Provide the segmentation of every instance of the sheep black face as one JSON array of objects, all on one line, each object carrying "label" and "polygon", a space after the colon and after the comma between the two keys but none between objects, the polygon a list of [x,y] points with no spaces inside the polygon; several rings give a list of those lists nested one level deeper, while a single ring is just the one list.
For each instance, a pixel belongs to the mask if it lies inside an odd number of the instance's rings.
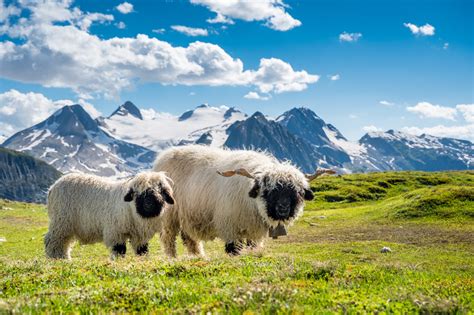
[{"label": "sheep black face", "polygon": [[294,218],[298,208],[302,206],[303,200],[313,200],[313,193],[308,189],[298,190],[295,186],[290,183],[278,183],[275,185],[269,185],[269,179],[265,176],[262,182],[256,179],[253,187],[248,194],[252,198],[257,198],[259,195],[264,201],[267,214],[270,219],[277,221],[293,219]]},{"label": "sheep black face", "polygon": [[141,217],[146,218],[151,218],[156,217],[160,215],[165,202],[169,204],[174,204],[174,199],[166,189],[162,189],[161,195],[154,190],[148,187],[148,189],[137,195],[131,188],[125,197],[124,196],[124,201],[131,202],[135,195],[135,205],[137,212]]},{"label": "sheep black face", "polygon": [[257,207],[262,215],[267,217],[272,221],[285,221],[294,219],[302,210],[304,200],[313,200],[313,192],[307,188],[306,180],[302,180],[297,177],[283,175],[279,178],[274,175],[251,174],[244,167],[239,169],[226,171],[217,171],[218,174],[225,177],[231,177],[235,175],[243,176],[254,180],[254,184],[248,194],[252,198],[258,199],[259,206]]}]

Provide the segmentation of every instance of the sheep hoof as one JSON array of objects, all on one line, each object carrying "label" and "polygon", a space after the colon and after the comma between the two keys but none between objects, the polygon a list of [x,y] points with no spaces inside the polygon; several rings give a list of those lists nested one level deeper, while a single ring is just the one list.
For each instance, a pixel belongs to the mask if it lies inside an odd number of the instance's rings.
[{"label": "sheep hoof", "polygon": [[225,252],[231,256],[236,256],[240,254],[241,246],[240,246],[234,242],[229,242],[231,243],[226,243],[225,248]]},{"label": "sheep hoof", "polygon": [[115,244],[112,249],[112,253],[114,257],[124,257],[126,253],[126,246],[123,242],[122,244]]},{"label": "sheep hoof", "polygon": [[136,250],[136,254],[139,256],[143,256],[148,254],[148,243],[144,244],[140,246],[138,246]]}]

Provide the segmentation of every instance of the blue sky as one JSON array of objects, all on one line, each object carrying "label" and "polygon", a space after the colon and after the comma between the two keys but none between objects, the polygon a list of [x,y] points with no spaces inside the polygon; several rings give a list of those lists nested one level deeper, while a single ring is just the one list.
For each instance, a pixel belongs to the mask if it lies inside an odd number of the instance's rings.
[{"label": "blue sky", "polygon": [[[457,0],[419,1],[409,0],[335,1],[257,1],[263,8],[256,11],[236,0],[234,8],[222,9],[222,2],[209,0],[179,1],[147,1],[129,0],[127,5],[118,8],[125,1],[48,1],[44,3],[0,1],[0,126],[6,135],[23,124],[33,123],[66,101],[89,103],[106,116],[127,99],[142,107],[178,114],[201,103],[235,106],[248,113],[259,110],[274,117],[295,106],[309,107],[325,120],[335,125],[349,139],[356,140],[369,130],[397,129],[419,134],[423,132],[474,140],[474,67],[473,54],[474,2]],[[166,66],[165,70],[156,66],[181,53],[179,47],[187,48],[197,43],[200,48],[186,53],[186,61],[203,67],[205,73],[197,75],[181,74],[188,66]],[[133,54],[126,63],[118,60],[107,41],[114,37]],[[39,95],[24,97],[27,92],[41,93],[47,100],[41,99],[43,109],[34,111],[34,118],[22,117],[21,109],[34,108]],[[191,36],[171,28],[176,25],[207,30],[208,36]],[[207,67],[214,59],[216,55],[226,71],[215,73]],[[93,12],[108,16],[92,22],[88,28],[83,25]],[[233,23],[208,23],[218,12]],[[353,41],[343,41],[340,37],[342,33],[356,34]],[[79,30],[70,37],[66,34],[67,26]],[[263,100],[244,98],[249,93],[258,94]],[[12,29],[25,24],[31,26],[14,33]],[[94,49],[101,49],[103,56],[95,59]],[[96,44],[81,35],[97,36]],[[137,34],[147,35],[145,40],[137,41]],[[12,62],[13,56],[25,58],[17,63]],[[45,12],[57,12],[54,17],[45,16]],[[261,58],[271,61],[262,67]],[[414,31],[404,23],[421,28]],[[151,54],[149,49],[152,44],[157,46]],[[78,7],[81,13],[70,14]],[[258,71],[266,71],[264,76],[259,76]],[[8,94],[13,89],[21,94]],[[291,66],[291,72],[281,65]],[[78,38],[67,45],[71,38]],[[182,61],[180,56],[173,63]],[[240,61],[243,68],[237,69]]]}]

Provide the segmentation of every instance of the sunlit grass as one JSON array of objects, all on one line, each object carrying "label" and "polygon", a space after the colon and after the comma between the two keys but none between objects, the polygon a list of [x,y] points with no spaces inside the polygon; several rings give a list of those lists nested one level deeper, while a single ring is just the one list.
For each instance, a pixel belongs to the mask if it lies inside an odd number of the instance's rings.
[{"label": "sunlit grass", "polygon": [[[180,243],[178,260],[165,259],[156,236],[150,245],[150,256],[139,258],[129,255],[124,259],[110,261],[108,252],[103,245],[74,246],[71,261],[54,261],[44,258],[42,239],[47,229],[47,216],[44,206],[0,201],[0,312],[148,312],[203,313],[207,312],[240,313],[249,310],[257,313],[392,312],[399,313],[422,312],[466,313],[474,309],[474,266],[472,258],[474,253],[473,195],[474,173],[464,172],[435,173],[401,172],[322,178],[312,184],[318,198],[308,204],[304,215],[290,230],[290,235],[276,240],[268,239],[264,250],[246,253],[239,257],[226,257],[221,241],[206,242],[207,259],[189,258]],[[391,247],[392,253],[379,253],[383,246]]]}]

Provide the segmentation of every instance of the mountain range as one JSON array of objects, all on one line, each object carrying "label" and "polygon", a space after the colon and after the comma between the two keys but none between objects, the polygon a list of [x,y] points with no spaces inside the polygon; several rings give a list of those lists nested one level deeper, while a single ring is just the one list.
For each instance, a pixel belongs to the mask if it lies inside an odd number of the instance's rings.
[{"label": "mountain range", "polygon": [[61,173],[45,162],[27,155],[23,153],[3,148],[0,148],[0,198],[28,202],[45,203],[48,189],[61,175]]},{"label": "mountain range", "polygon": [[349,142],[336,127],[326,122],[308,108],[293,108],[274,119],[257,112],[249,116],[236,108],[223,106],[215,107],[203,104],[178,116],[149,109],[141,110],[128,100],[109,116],[94,119],[79,105],[65,106],[41,123],[21,131],[6,139],[2,146],[27,153],[43,160],[63,172],[77,171],[112,177],[124,177],[150,167],[157,153],[170,146],[196,144],[235,149],[243,148],[265,150],[281,160],[290,160],[305,172],[311,172],[316,168],[331,168],[343,173],[392,170],[425,170],[474,169],[474,144],[468,141],[424,135],[415,136],[392,130],[365,134],[358,142]]}]

